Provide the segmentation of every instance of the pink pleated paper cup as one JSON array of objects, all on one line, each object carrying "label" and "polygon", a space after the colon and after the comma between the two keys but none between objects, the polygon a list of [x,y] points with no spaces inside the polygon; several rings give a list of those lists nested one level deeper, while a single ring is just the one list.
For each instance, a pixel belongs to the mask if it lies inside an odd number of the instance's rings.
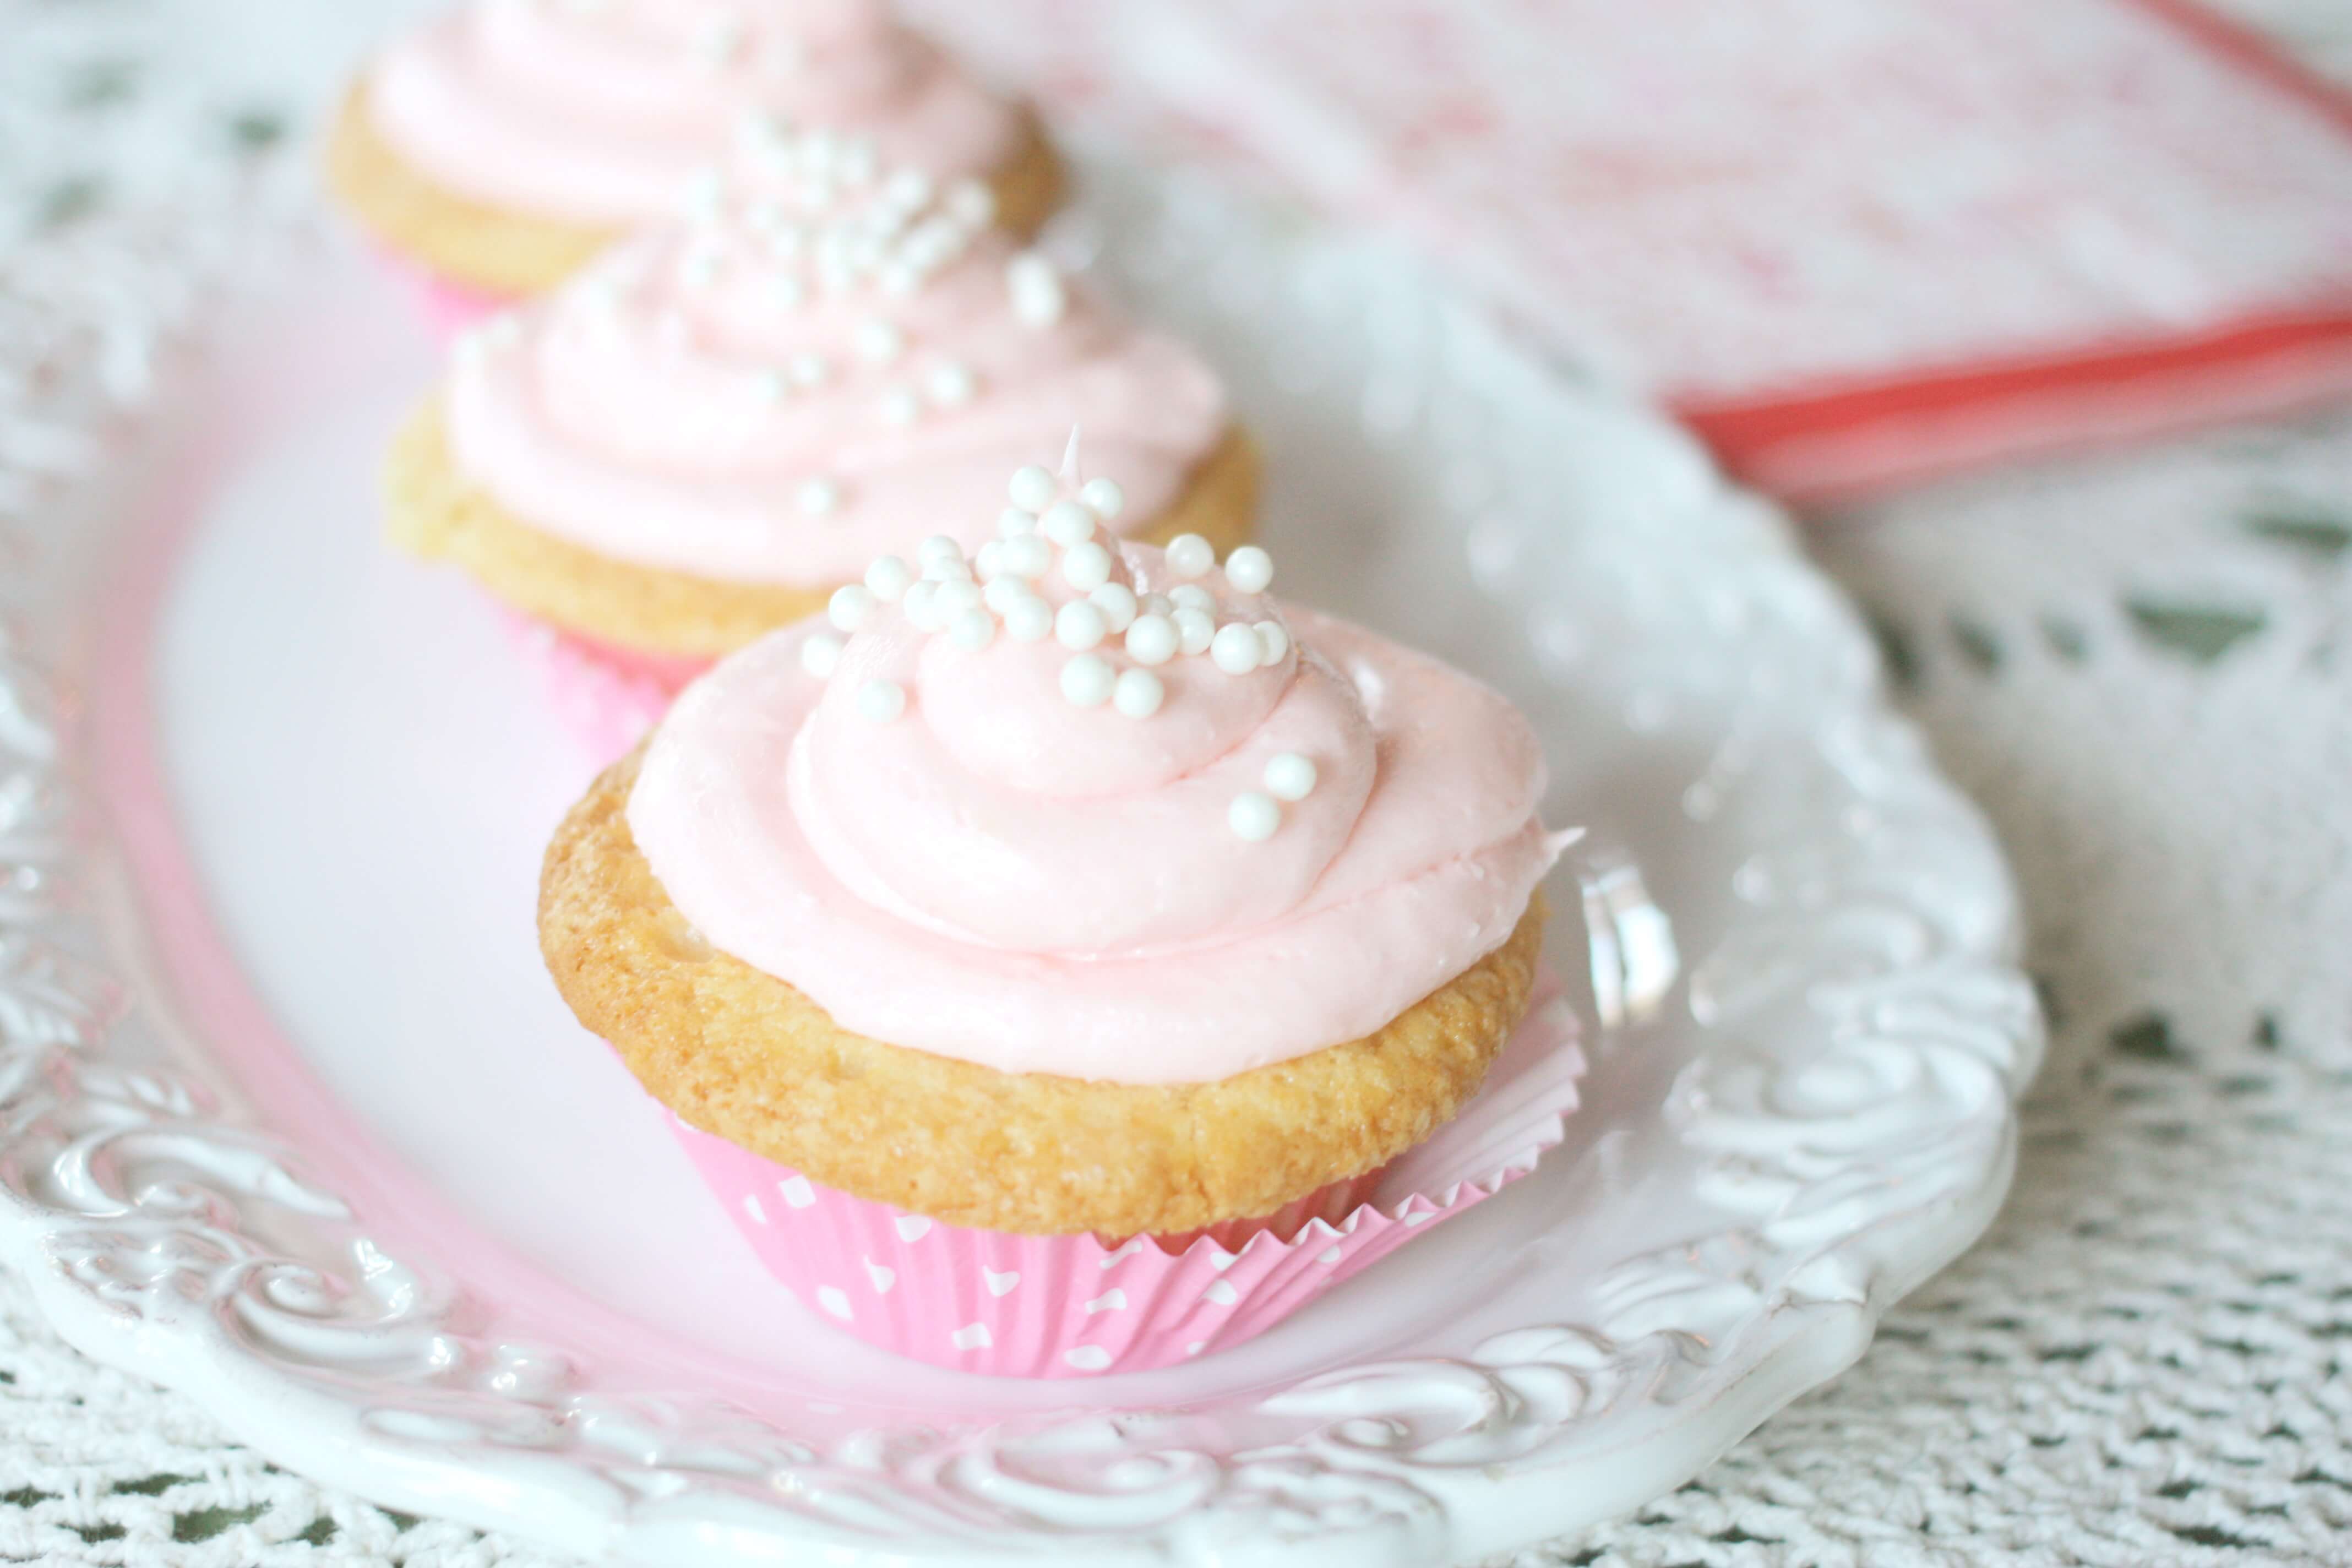
[{"label": "pink pleated paper cup", "polygon": [[679,691],[715,662],[708,659],[648,655],[614,647],[502,608],[501,616],[558,718],[599,768],[628,753],[659,721]]},{"label": "pink pleated paper cup", "polygon": [[1160,1368],[1240,1344],[1433,1226],[1468,1210],[1530,1171],[1563,1137],[1585,1067],[1575,1019],[1556,982],[1545,976],[1528,1016],[1497,1058],[1486,1086],[1459,1118],[1377,1173],[1327,1189],[1275,1216],[1171,1238],[1023,1236],[962,1228],[846,1195],[669,1115],[679,1142],[763,1263],[805,1305],[845,1331],[877,1347],[940,1367],[1002,1377],[1061,1378]]},{"label": "pink pleated paper cup", "polygon": [[462,283],[436,272],[420,262],[379,244],[372,247],[380,264],[416,306],[419,315],[438,342],[448,343],[469,329],[519,302],[517,297]]}]

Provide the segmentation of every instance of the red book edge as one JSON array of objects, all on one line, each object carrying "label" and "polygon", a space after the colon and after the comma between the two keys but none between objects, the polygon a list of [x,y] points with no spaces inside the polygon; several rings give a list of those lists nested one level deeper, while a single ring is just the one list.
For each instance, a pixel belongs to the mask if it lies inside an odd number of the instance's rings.
[{"label": "red book edge", "polygon": [[[1921,374],[1829,382],[1758,395],[1670,397],[1673,410],[1706,439],[1732,475],[1787,500],[1816,504],[1845,500],[1990,461],[2113,445],[2220,423],[2277,414],[2352,394],[2352,283],[2345,295],[2302,308],[2268,310],[2187,335],[2161,334],[2093,349],[1989,357]],[[2352,142],[2352,93],[2278,50],[2264,37],[2189,0],[2129,0],[2220,58],[2314,109]]]}]

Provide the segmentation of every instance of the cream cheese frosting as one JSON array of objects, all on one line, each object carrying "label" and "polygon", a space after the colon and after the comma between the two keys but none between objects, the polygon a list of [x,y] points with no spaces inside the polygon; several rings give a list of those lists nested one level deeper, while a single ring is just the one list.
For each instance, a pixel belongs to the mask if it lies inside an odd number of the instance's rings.
[{"label": "cream cheese frosting", "polygon": [[1504,942],[1559,850],[1537,816],[1546,773],[1531,727],[1504,699],[1442,664],[1348,624],[1273,601],[1263,551],[1238,551],[1221,572],[1195,535],[1160,550],[1079,531],[1086,511],[1117,510],[1118,491],[1095,489],[1100,508],[1015,509],[1005,537],[969,561],[944,537],[835,595],[833,618],[777,632],[723,662],[683,694],[648,746],[627,811],[634,838],[677,910],[713,945],[798,988],[854,1032],[999,1069],[1135,1083],[1211,1081],[1371,1033]]},{"label": "cream cheese frosting", "polygon": [[647,232],[620,246],[554,292],[478,330],[460,345],[446,391],[446,432],[458,471],[530,526],[614,560],[724,581],[824,588],[856,576],[871,558],[944,528],[974,550],[984,541],[1003,474],[1081,421],[1091,460],[1127,476],[1130,521],[1142,524],[1174,501],[1228,428],[1226,399],[1216,375],[1177,341],[1133,323],[991,224],[987,187],[880,165],[851,138],[775,127],[763,133],[764,153],[731,183],[709,189],[702,218]]},{"label": "cream cheese frosting", "polygon": [[1013,158],[1026,133],[1018,112],[963,76],[933,46],[895,24],[879,0],[477,0],[408,33],[387,47],[367,77],[369,115],[377,135],[409,164],[451,191],[512,210],[593,226],[628,226],[672,215],[690,181],[728,156],[746,114],[777,113],[869,134],[883,157],[947,176],[991,172]]}]

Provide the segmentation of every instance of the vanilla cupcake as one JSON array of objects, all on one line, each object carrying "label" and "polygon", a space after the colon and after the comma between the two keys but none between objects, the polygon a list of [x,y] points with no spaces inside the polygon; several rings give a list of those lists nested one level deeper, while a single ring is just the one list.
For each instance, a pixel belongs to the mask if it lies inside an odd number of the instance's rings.
[{"label": "vanilla cupcake", "polygon": [[766,137],[776,124],[824,124],[837,129],[839,170],[794,171],[795,176],[851,177],[860,164],[916,166],[940,179],[981,181],[1009,228],[1030,233],[1058,201],[1061,168],[1032,113],[978,87],[929,43],[900,26],[878,0],[474,0],[392,42],[350,89],[326,150],[331,186],[389,256],[426,284],[442,316],[457,320],[556,283],[623,233],[672,216],[726,166],[757,171],[772,163]]},{"label": "vanilla cupcake", "polygon": [[905,555],[940,532],[969,553],[1036,512],[1004,512],[1003,475],[1031,452],[1060,448],[1081,426],[1086,460],[1126,476],[1123,491],[1096,496],[1106,525],[1148,540],[1196,532],[1228,549],[1252,532],[1257,466],[1215,375],[1181,343],[1126,320],[990,222],[986,193],[878,169],[852,192],[717,195],[703,222],[651,230],[610,252],[562,289],[461,339],[448,379],[398,437],[388,471],[392,537],[417,555],[451,561],[541,632],[531,646],[582,690],[583,711],[616,715],[624,741],[710,659],[819,611],[878,555]]},{"label": "vanilla cupcake", "polygon": [[[1581,1063],[1564,1006],[1538,1001],[1543,879],[1560,845],[1537,816],[1546,773],[1530,727],[1502,698],[1429,658],[1266,595],[1273,563],[1255,546],[1216,558],[1197,534],[1156,549],[1101,532],[1103,488],[1059,484],[1033,468],[1013,481],[1026,525],[971,558],[945,536],[837,595],[826,618],[765,637],[689,686],[646,747],[607,771],[562,826],[547,858],[540,907],[543,953],[565,999],[662,1103],[749,1239],[810,1305],[874,1342],[949,1366],[1041,1376],[1159,1364],[1245,1338],[1425,1225],[1487,1196],[1559,1138]],[[1508,1046],[1503,1085],[1479,1092]]]}]

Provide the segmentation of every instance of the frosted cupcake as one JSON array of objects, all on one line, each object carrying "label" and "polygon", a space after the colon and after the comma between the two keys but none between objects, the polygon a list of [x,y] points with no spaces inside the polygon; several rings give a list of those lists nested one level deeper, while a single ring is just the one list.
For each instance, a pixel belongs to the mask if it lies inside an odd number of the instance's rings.
[{"label": "frosted cupcake", "polygon": [[[1432,659],[1266,595],[1273,564],[1255,546],[1216,559],[1198,535],[1156,548],[1106,536],[1083,489],[1032,500],[1043,517],[971,559],[945,537],[837,595],[826,618],[767,637],[688,687],[646,747],[606,772],[562,826],[545,861],[541,948],[567,1002],[671,1111],[698,1162],[769,1264],[814,1307],[877,1343],[946,1365],[1034,1376],[1155,1365],[1244,1338],[1424,1226],[1487,1196],[1558,1140],[1581,1065],[1563,1008],[1538,1001],[1542,879],[1559,850],[1537,816],[1545,768],[1529,726],[1502,698]],[[1507,1082],[1479,1092],[1508,1046]]]},{"label": "frosted cupcake", "polygon": [[553,285],[624,232],[675,216],[697,189],[728,167],[755,175],[772,167],[765,135],[777,123],[824,124],[839,131],[840,176],[886,163],[921,168],[942,182],[971,178],[991,194],[1003,222],[1019,233],[1033,231],[1059,199],[1061,168],[1032,114],[976,85],[927,41],[899,26],[878,0],[476,0],[394,40],[350,89],[328,144],[327,173],[335,193],[385,249],[433,289],[440,313],[457,319]]},{"label": "frosted cupcake", "polygon": [[1214,374],[1181,343],[1124,319],[989,222],[986,199],[910,171],[880,171],[853,193],[716,194],[703,221],[648,232],[607,254],[565,287],[461,339],[447,381],[398,437],[389,468],[390,531],[415,554],[455,562],[507,606],[549,630],[538,647],[583,689],[586,710],[627,715],[625,738],[711,659],[819,611],[879,554],[907,555],[935,532],[976,553],[1002,527],[1030,527],[1044,494],[1003,523],[1004,475],[1032,452],[1058,449],[1082,423],[1087,461],[1126,477],[1093,498],[1107,526],[1150,540],[1194,531],[1228,549],[1252,531],[1257,466]]}]

